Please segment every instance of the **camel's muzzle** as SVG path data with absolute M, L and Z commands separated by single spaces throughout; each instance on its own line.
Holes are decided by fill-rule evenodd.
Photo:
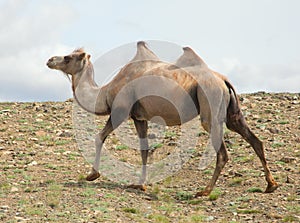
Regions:
M 50 68 L 54 68 L 56 64 L 56 62 L 54 62 L 54 57 L 50 58 L 47 62 L 47 66 Z

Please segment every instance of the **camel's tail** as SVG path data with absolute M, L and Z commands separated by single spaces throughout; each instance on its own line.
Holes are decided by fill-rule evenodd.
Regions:
M 234 88 L 231 83 L 227 80 L 224 80 L 225 83 L 229 90 L 230 94 L 230 100 L 229 105 L 227 109 L 227 113 L 232 114 L 239 114 L 240 112 L 240 106 L 239 99 Z

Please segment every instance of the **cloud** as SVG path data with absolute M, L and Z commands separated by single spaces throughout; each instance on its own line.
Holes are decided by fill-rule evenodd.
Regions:
M 0 79 L 0 99 L 3 101 L 33 101 L 56 100 L 64 100 L 69 97 L 71 97 L 70 89 L 70 85 L 63 75 L 61 75 L 57 72 L 50 70 L 46 67 L 46 61 L 49 55 L 56 55 L 56 52 L 65 52 L 71 50 L 62 45 L 55 45 L 51 48 L 46 46 L 37 48 L 33 48 L 21 51 L 17 54 L 1 58 L 2 62 L 0 65 L 0 70 L 1 74 Z
M 282 5 L 272 6 L 272 11 L 268 11 L 267 18 L 264 11 L 260 11 L 256 16 L 250 16 L 254 13 L 245 6 L 237 10 L 235 2 L 227 3 L 228 7 L 226 11 L 220 9 L 216 15 L 211 17 L 211 11 L 215 5 L 208 3 L 187 4 L 165 2 L 157 9 L 156 4 L 136 2 L 135 4 L 121 3 L 117 5 L 108 2 L 100 1 L 89 1 L 85 3 L 73 1 L 44 1 L 9 0 L 0 2 L 0 101 L 64 100 L 72 96 L 70 85 L 64 76 L 55 71 L 48 69 L 45 65 L 47 59 L 54 55 L 62 55 L 68 53 L 76 46 L 88 46 L 87 51 L 92 54 L 92 58 L 96 60 L 99 50 L 103 56 L 108 50 L 131 41 L 146 39 L 170 40 L 182 45 L 190 45 L 202 56 L 214 61 L 207 64 L 214 65 L 215 61 L 222 61 L 212 67 L 228 76 L 232 81 L 239 92 L 251 92 L 261 90 L 299 92 L 300 64 L 295 58 L 299 58 L 297 53 L 299 48 L 298 39 L 300 30 L 294 29 L 298 16 L 296 12 L 297 7 L 285 6 L 285 14 L 278 18 L 278 12 L 282 11 Z M 95 70 L 100 84 L 109 74 Z M 264 45 L 266 39 L 271 37 L 279 37 Z M 219 59 L 228 56 L 240 58 L 229 58 Z M 253 7 L 257 9 L 256 4 L 262 4 L 258 1 Z M 155 53 L 160 51 L 153 47 Z M 270 62 L 275 64 L 261 64 Z M 279 24 L 273 22 L 279 20 Z M 294 9 L 295 13 L 289 11 Z
M 297 93 L 300 92 L 299 84 L 300 82 L 300 63 L 296 62 L 292 64 L 266 64 L 262 65 L 252 64 L 244 64 L 240 62 L 237 58 L 223 58 L 220 64 L 216 65 L 217 69 L 227 75 L 232 82 L 236 87 L 239 93 L 253 92 L 257 91 L 278 92 L 293 92 Z
M 0 101 L 25 101 L 64 100 L 69 97 L 71 97 L 70 84 L 64 79 L 63 75 L 59 75 L 50 70 L 46 66 L 46 61 L 50 56 L 62 54 L 72 49 L 68 46 L 61 44 L 61 39 L 62 31 L 75 15 L 70 7 L 62 5 L 48 5 L 37 2 L 33 5 L 26 1 L 7 1 L 2 6 L 0 10 L 0 45 L 1 49 L 0 54 Z

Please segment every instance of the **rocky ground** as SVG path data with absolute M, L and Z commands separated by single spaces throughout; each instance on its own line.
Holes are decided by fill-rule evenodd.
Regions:
M 189 151 L 191 159 L 176 173 L 159 182 L 150 184 L 145 192 L 127 188 L 126 181 L 115 181 L 110 177 L 102 176 L 94 182 L 86 182 L 84 178 L 90 169 L 89 157 L 84 152 L 95 130 L 83 123 L 84 128 L 73 124 L 79 118 L 92 118 L 82 112 L 74 118 L 74 110 L 72 101 L 63 102 L 23 103 L 0 103 L 0 222 L 164 222 L 300 222 L 300 94 L 270 94 L 262 92 L 240 96 L 242 108 L 250 127 L 264 143 L 266 155 L 271 171 L 280 186 L 273 194 L 262 193 L 266 186 L 261 164 L 251 147 L 235 133 L 225 130 L 225 138 L 230 158 L 221 175 L 213 192 L 208 197 L 193 198 L 194 194 L 206 185 L 212 175 L 214 162 L 203 171 L 198 169 L 204 147 L 208 136 L 200 126 L 197 130 L 197 144 Z M 138 154 L 127 142 L 136 139 L 131 121 L 119 132 L 111 135 L 106 142 L 106 150 L 114 158 L 131 166 L 141 161 Z M 165 128 L 154 133 L 154 127 L 150 131 L 152 154 L 150 163 L 154 163 L 174 153 L 183 132 L 175 128 Z M 103 127 L 107 117 L 95 119 L 96 129 Z M 125 134 L 128 140 L 125 143 L 120 135 Z M 87 131 L 86 135 L 78 134 L 82 130 Z M 107 166 L 111 170 L 115 167 Z

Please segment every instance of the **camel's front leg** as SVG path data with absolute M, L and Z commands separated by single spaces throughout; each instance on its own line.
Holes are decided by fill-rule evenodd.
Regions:
M 92 181 L 100 177 L 99 169 L 100 161 L 100 156 L 102 147 L 104 142 L 106 138 L 113 130 L 113 126 L 111 121 L 111 117 L 110 117 L 107 122 L 105 126 L 101 132 L 96 136 L 95 141 L 96 152 L 95 159 L 93 166 L 93 167 L 90 173 L 86 178 L 87 181 Z
M 110 116 L 105 126 L 96 138 L 95 142 L 96 146 L 96 154 L 95 159 L 91 173 L 86 177 L 86 180 L 91 181 L 97 179 L 100 175 L 98 171 L 99 170 L 100 160 L 101 150 L 105 140 L 110 133 L 120 125 L 122 124 L 122 122 L 128 118 L 128 110 L 126 107 L 118 106 L 120 107 L 115 107 L 112 111 Z
M 134 123 L 140 140 L 140 147 L 142 162 L 142 174 L 138 185 L 130 185 L 129 187 L 131 188 L 140 189 L 145 191 L 146 189 L 145 182 L 146 184 L 147 170 L 147 161 L 149 149 L 147 134 L 148 125 L 147 121 L 142 121 L 134 119 Z

